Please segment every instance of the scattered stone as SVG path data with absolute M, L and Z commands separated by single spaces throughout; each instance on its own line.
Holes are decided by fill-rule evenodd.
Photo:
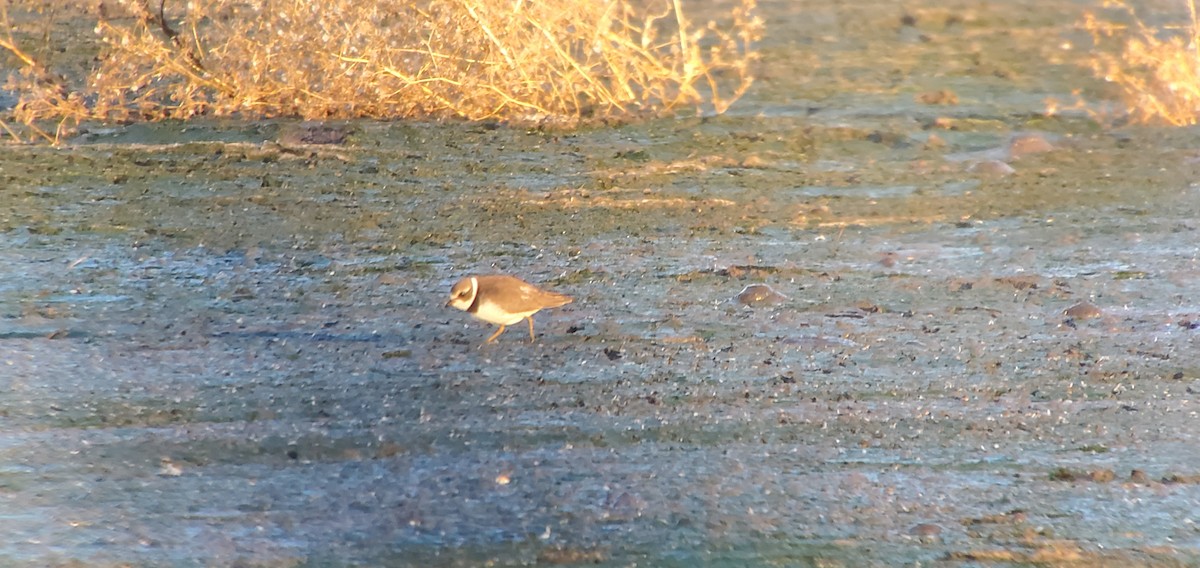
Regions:
M 160 458 L 160 468 L 158 475 L 162 477 L 177 477 L 183 475 L 183 469 L 169 458 L 167 457 Z
M 1121 270 L 1113 273 L 1113 280 L 1142 280 L 1147 279 L 1151 276 L 1147 272 L 1131 270 Z
M 855 306 L 859 311 L 867 313 L 879 313 L 884 310 L 878 305 L 871 302 L 867 300 L 861 300 L 856 302 Z
M 777 304 L 787 300 L 787 297 L 765 284 L 753 284 L 745 287 L 740 293 L 735 296 L 735 300 L 740 304 L 752 307 L 762 307 Z
M 916 99 L 919 103 L 929 105 L 956 105 L 960 102 L 955 92 L 946 89 L 940 89 L 942 90 L 928 91 L 919 94 Z
M 1008 145 L 1008 153 L 1011 159 L 1019 159 L 1024 156 L 1052 151 L 1056 148 L 1043 134 L 1037 133 L 1026 133 L 1013 136 Z
M 537 554 L 537 564 L 560 565 L 568 564 L 572 565 L 599 564 L 607 561 L 609 557 L 606 551 L 598 549 L 571 547 L 556 547 L 544 549 Z
M 1108 469 L 1095 470 L 1088 473 L 1076 472 L 1064 467 L 1059 467 L 1051 471 L 1049 478 L 1052 481 L 1090 481 L 1100 483 L 1105 483 L 1110 482 L 1115 478 L 1115 474 L 1112 470 Z
M 949 281 L 948 287 L 951 292 L 959 292 L 973 289 L 975 285 L 974 281 L 962 278 L 954 278 Z
M 385 459 L 394 457 L 403 453 L 408 450 L 404 446 L 391 442 L 383 442 L 377 447 L 375 454 L 377 459 Z
M 643 510 L 646 506 L 645 501 L 635 495 L 628 492 L 622 491 L 618 493 L 609 491 L 604 503 L 604 519 L 611 521 L 627 521 L 641 516 Z
M 722 269 L 712 270 L 698 271 L 699 274 L 712 274 L 734 278 L 742 278 L 747 276 L 756 277 L 763 277 L 770 274 L 775 274 L 779 272 L 779 268 L 774 266 L 752 265 L 733 265 Z M 687 281 L 698 274 L 692 273 L 686 280 L 682 274 L 678 279 L 681 281 Z
M 753 169 L 760 169 L 768 167 L 769 165 L 766 160 L 756 155 L 750 155 L 741 161 L 740 165 L 742 168 Z
M 943 528 L 936 524 L 932 523 L 921 523 L 913 526 L 907 533 L 911 535 L 921 537 L 934 537 L 938 536 L 943 532 Z
M 1016 173 L 1016 169 L 1004 162 L 999 160 L 983 160 L 973 163 L 965 169 L 969 173 L 973 173 L 996 177 L 1004 177 Z
M 1050 472 L 1049 477 L 1050 481 L 1074 481 L 1079 477 L 1076 473 L 1064 467 L 1058 467 Z
M 1013 276 L 1011 277 L 1002 277 L 994 279 L 996 283 L 1008 285 L 1017 290 L 1024 290 L 1037 289 L 1039 286 L 1039 278 L 1035 276 Z
M 387 273 L 381 273 L 376 278 L 376 284 L 387 286 L 400 285 L 404 284 L 404 280 L 396 275 Z
M 350 130 L 347 126 L 308 122 L 286 126 L 281 130 L 277 141 L 282 145 L 302 145 L 306 144 L 325 145 L 343 144 L 347 140 Z
M 1015 509 L 1008 512 L 982 516 L 984 517 L 966 519 L 960 522 L 965 525 L 969 526 L 991 524 L 1015 524 L 1027 522 L 1027 513 L 1021 509 Z
M 1163 483 L 1170 484 L 1186 484 L 1191 485 L 1200 484 L 1200 475 L 1191 475 L 1175 474 L 1174 473 L 1166 475 L 1162 480 Z
M 1063 315 L 1074 320 L 1080 320 L 1093 319 L 1103 315 L 1103 311 L 1095 305 L 1088 302 L 1081 302 L 1067 308 L 1063 311 Z

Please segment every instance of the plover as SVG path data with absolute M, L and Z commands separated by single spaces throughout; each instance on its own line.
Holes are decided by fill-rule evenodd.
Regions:
M 496 339 L 507 327 L 524 319 L 528 320 L 531 342 L 534 341 L 533 315 L 542 309 L 562 306 L 574 300 L 569 296 L 544 290 L 515 277 L 506 275 L 465 276 L 452 287 L 447 305 L 465 311 L 478 319 L 499 325 L 499 329 L 483 343 L 489 343 Z

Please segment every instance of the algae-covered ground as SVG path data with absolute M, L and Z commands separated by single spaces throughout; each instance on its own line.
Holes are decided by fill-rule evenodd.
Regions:
M 311 126 L 285 122 L 199 122 L 91 127 L 63 147 L 5 145 L 0 158 L 0 564 L 8 566 L 933 566 L 1186 566 L 1200 564 L 1199 328 L 1200 141 L 1195 130 L 1103 126 L 1081 111 L 1047 116 L 1047 100 L 1105 93 L 1083 66 L 1087 40 L 1072 29 L 1082 7 L 1073 1 L 878 5 L 876 2 L 765 3 L 760 82 L 730 113 L 556 133 L 494 124 L 350 123 L 340 144 L 306 144 Z M 464 274 L 508 272 L 575 297 L 575 303 L 537 314 L 536 343 L 520 324 L 481 348 L 492 328 L 444 305 L 450 285 Z M 780 295 L 738 294 L 751 284 L 767 284 Z

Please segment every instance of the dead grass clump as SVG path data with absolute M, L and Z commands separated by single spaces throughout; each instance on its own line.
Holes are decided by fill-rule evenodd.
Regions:
M 1131 120 L 1140 123 L 1164 123 L 1176 126 L 1195 125 L 1200 117 L 1200 25 L 1194 0 L 1186 0 L 1191 22 L 1181 26 L 1150 26 L 1143 22 L 1129 5 L 1120 1 L 1106 1 L 1104 6 L 1121 11 L 1129 22 L 1115 22 L 1087 12 L 1082 26 L 1091 34 L 1098 49 L 1093 51 L 1090 65 L 1096 75 L 1121 89 L 1121 97 Z
M 55 35 L 54 22 L 64 19 L 63 13 L 86 14 L 88 8 L 72 0 L 45 3 L 34 0 L 0 0 L 0 69 L 13 70 L 0 76 L 0 102 L 7 104 L 13 95 L 20 95 L 20 103 L 12 114 L 19 115 L 35 101 L 40 101 L 32 106 L 46 106 L 61 109 L 58 115 L 73 116 L 85 111 L 78 96 L 67 87 L 68 81 L 54 63 L 60 62 L 55 56 L 67 51 L 81 53 L 74 45 L 49 46 L 48 39 Z M 55 140 L 31 121 L 25 125 L 25 133 L 33 133 L 50 140 Z M 16 140 L 22 138 L 3 118 L 0 113 L 0 128 Z M 10 2 L 23 17 L 21 23 L 10 20 Z M 35 42 L 32 38 L 42 39 Z
M 198 115 L 297 116 L 309 119 L 363 117 L 500 119 L 528 123 L 565 123 L 666 113 L 686 107 L 722 113 L 752 84 L 753 43 L 761 36 L 762 22 L 754 16 L 755 0 L 740 0 L 725 23 L 694 24 L 683 12 L 682 0 L 576 2 L 572 0 L 324 0 L 320 2 L 220 0 L 180 2 L 117 0 L 115 7 L 100 10 L 95 28 L 104 46 L 97 64 L 80 88 L 59 85 L 55 93 L 37 87 L 45 68 L 30 57 L 14 80 L 22 99 L 15 117 L 26 125 L 49 119 L 124 121 L 190 117 Z M 24 54 L 14 40 L 0 46 L 15 54 Z

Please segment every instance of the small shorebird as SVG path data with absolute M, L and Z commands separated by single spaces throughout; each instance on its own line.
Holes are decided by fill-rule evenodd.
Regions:
M 499 325 L 499 329 L 483 343 L 489 343 L 496 339 L 507 327 L 524 319 L 528 320 L 531 342 L 534 341 L 533 315 L 542 309 L 562 306 L 573 301 L 569 296 L 544 290 L 515 277 L 504 275 L 469 276 L 460 280 L 452 287 L 447 305 L 465 311 L 478 319 Z

